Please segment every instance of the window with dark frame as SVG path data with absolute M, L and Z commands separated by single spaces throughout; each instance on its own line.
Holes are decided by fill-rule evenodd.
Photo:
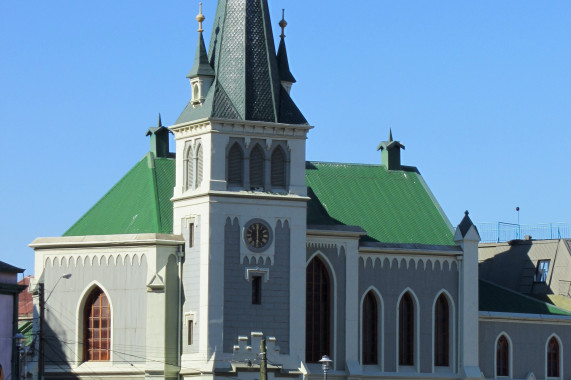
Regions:
M 91 292 L 86 301 L 84 308 L 84 324 L 83 341 L 85 342 L 83 355 L 84 361 L 110 361 L 111 339 L 111 315 L 110 306 L 107 297 L 103 291 L 97 287 Z
M 281 146 L 277 146 L 274 150 L 271 157 L 271 186 L 274 188 L 285 188 L 286 184 L 286 159 L 284 151 Z
M 378 307 L 376 298 L 372 291 L 367 293 L 363 302 L 362 317 L 362 321 L 363 325 L 362 330 L 362 345 L 363 365 L 371 365 L 378 364 Z
M 434 366 L 449 366 L 449 308 L 448 301 L 445 295 L 441 294 L 436 301 L 435 310 L 435 319 L 434 334 L 435 338 L 434 357 Z
M 546 283 L 547 281 L 547 277 L 549 270 L 550 260 L 539 260 L 537 266 L 534 281 L 538 283 Z
M 414 304 L 410 294 L 406 293 L 402 298 L 399 307 L 399 365 L 406 366 L 410 366 L 414 365 Z
M 262 277 L 260 276 L 253 276 L 251 281 L 252 283 L 252 304 L 258 305 L 262 303 Z
M 496 350 L 496 376 L 502 376 L 506 377 L 509 376 L 509 343 L 506 337 L 503 334 L 498 340 Z
M 189 242 L 188 240 L 189 247 L 193 247 L 194 245 L 194 227 L 195 227 L 194 223 L 190 223 L 189 226 Z
M 264 152 L 260 145 L 256 143 L 256 146 L 252 150 L 250 154 L 250 186 L 252 190 L 264 189 L 265 159 Z
M 560 351 L 559 344 L 558 340 L 553 336 L 548 342 L 547 363 L 547 377 L 560 377 Z
M 188 328 L 187 341 L 188 346 L 193 344 L 193 320 L 188 320 L 187 324 Z
M 311 363 L 318 363 L 322 356 L 331 354 L 330 338 L 331 328 L 330 320 L 331 316 L 330 303 L 330 296 L 331 291 L 329 274 L 323 261 L 316 257 L 308 264 L 306 271 L 306 362 Z
M 228 181 L 228 185 L 233 186 L 243 186 L 243 175 L 244 155 L 242 149 L 238 143 L 234 143 L 229 152 L 228 157 L 227 169 Z

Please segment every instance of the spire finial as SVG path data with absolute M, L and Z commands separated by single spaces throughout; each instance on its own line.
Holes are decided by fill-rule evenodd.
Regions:
M 198 32 L 201 33 L 204 31 L 202 25 L 203 21 L 205 20 L 205 16 L 202 13 L 202 2 L 200 2 L 199 5 L 199 13 L 196 17 L 197 22 L 198 20 L 199 26 Z
M 163 127 L 161 119 L 161 114 L 159 113 L 158 119 L 158 123 L 157 127 Z
M 285 27 L 288 25 L 285 19 L 285 9 L 282 9 L 282 19 L 279 23 L 280 28 L 281 26 L 282 32 L 280 36 L 282 39 L 285 38 Z
M 393 141 L 392 130 L 390 127 L 389 134 L 389 140 L 387 141 L 391 142 Z
M 469 212 L 467 209 L 465 212 L 465 213 L 466 218 L 469 214 Z

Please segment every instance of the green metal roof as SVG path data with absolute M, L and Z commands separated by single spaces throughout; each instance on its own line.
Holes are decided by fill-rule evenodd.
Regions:
M 494 312 L 534 314 L 553 315 L 571 316 L 571 313 L 550 304 L 516 292 L 483 280 L 479 280 L 479 311 L 485 311 Z
M 136 164 L 118 183 L 62 236 L 103 235 L 114 234 L 155 233 L 172 233 L 172 226 L 173 220 L 171 199 L 175 182 L 175 160 L 171 158 L 156 158 L 152 153 L 148 153 L 145 157 Z
M 18 328 L 18 332 L 24 335 L 25 337 L 25 346 L 30 346 L 33 340 L 34 336 L 33 328 L 33 324 L 31 321 L 27 321 L 20 324 L 19 324 Z
M 309 162 L 306 165 L 306 182 L 311 200 L 308 205 L 307 224 L 312 225 L 353 225 L 362 227 L 368 234 L 363 240 L 391 243 L 408 243 L 438 245 L 454 245 L 452 229 L 447 219 L 416 168 L 405 167 L 401 170 L 389 171 L 381 165 L 370 165 L 335 163 Z

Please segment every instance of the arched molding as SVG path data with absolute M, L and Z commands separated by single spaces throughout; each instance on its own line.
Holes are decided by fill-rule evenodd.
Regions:
M 390 268 L 420 270 L 421 268 L 424 270 L 434 270 L 443 271 L 456 270 L 457 266 L 455 268 L 456 259 L 451 257 L 430 257 L 414 256 L 392 255 L 359 254 L 361 259 L 362 257 L 364 263 L 369 263 L 374 267 L 378 266 Z M 369 257 L 371 260 L 367 260 Z
M 50 257 L 46 257 L 45 261 L 44 262 L 44 268 L 51 267 L 53 266 L 52 261 L 52 259 Z
M 400 372 L 400 367 L 404 367 L 399 364 L 399 359 L 400 353 L 399 348 L 400 320 L 399 322 L 400 314 L 400 306 L 402 298 L 408 293 L 413 301 L 414 311 L 414 338 L 413 349 L 414 357 L 413 366 L 418 373 L 420 370 L 420 303 L 418 298 L 415 293 L 410 287 L 406 287 L 400 294 L 397 300 L 396 307 L 396 364 L 397 372 Z
M 509 378 L 513 378 L 513 349 L 514 349 L 512 341 L 509 335 L 505 331 L 501 331 L 496 337 L 494 341 L 493 353 L 494 357 L 494 369 L 493 367 L 494 374 L 494 378 L 504 379 Z M 504 336 L 508 343 L 508 376 L 498 376 L 497 373 L 497 348 L 499 339 Z
M 248 184 L 249 180 L 249 157 L 247 153 L 247 149 L 244 138 L 230 138 L 226 146 L 225 163 L 225 176 L 227 183 L 227 187 L 249 188 Z M 230 156 L 232 151 L 239 152 L 241 157 L 240 156 L 241 163 L 238 163 L 240 172 L 238 173 L 240 177 L 240 183 L 230 182 Z
M 115 313 L 112 298 L 109 291 L 97 280 L 92 280 L 84 289 L 79 298 L 76 308 L 76 334 L 75 332 L 76 340 L 75 348 L 76 360 L 76 365 L 78 365 L 84 361 L 83 355 L 84 333 L 85 326 L 84 325 L 84 311 L 87 300 L 91 293 L 98 287 L 106 296 L 109 306 L 111 315 L 110 322 L 110 341 L 111 342 L 109 363 L 113 361 L 114 343 L 114 329 L 113 331 Z
M 330 334 L 330 342 L 332 350 L 331 356 L 333 360 L 338 362 L 337 359 L 337 313 L 337 303 L 338 305 L 337 292 L 338 287 L 337 278 L 334 269 L 333 263 L 329 260 L 325 254 L 319 250 L 318 250 L 312 254 L 306 262 L 306 272 L 308 264 L 315 258 L 319 258 L 323 263 L 329 275 L 331 282 L 330 296 L 331 304 L 330 317 L 333 321 L 331 330 Z
M 545 358 L 545 379 L 563 379 L 564 360 L 563 349 L 564 349 L 562 340 L 556 333 L 552 333 L 547 339 L 545 345 L 544 360 Z M 559 377 L 548 377 L 548 353 L 549 343 L 554 337 L 557 341 L 559 346 Z
M 452 296 L 446 289 L 442 288 L 437 293 L 433 300 L 432 307 L 432 343 L 431 347 L 432 355 L 432 372 L 435 373 L 435 353 L 434 349 L 436 336 L 435 338 L 436 307 L 436 303 L 440 296 L 444 295 L 448 303 L 449 311 L 449 348 L 449 367 L 456 371 L 456 338 L 456 306 Z
M 367 294 L 372 293 L 377 301 L 378 315 L 377 325 L 378 329 L 377 344 L 378 366 L 380 367 L 380 372 L 384 371 L 384 344 L 385 340 L 384 327 L 384 313 L 385 307 L 383 298 L 379 290 L 374 286 L 369 286 L 363 293 L 361 296 L 359 306 L 360 314 L 359 323 L 359 358 L 362 366 L 363 364 L 363 322 L 363 313 L 364 301 Z

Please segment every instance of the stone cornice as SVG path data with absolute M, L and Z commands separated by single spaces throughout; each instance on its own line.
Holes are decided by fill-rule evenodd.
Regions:
M 192 194 L 185 194 L 171 198 L 171 201 L 178 201 L 186 199 L 198 198 L 207 196 L 212 197 L 235 198 L 270 200 L 301 202 L 300 201 L 306 202 L 310 200 L 310 197 L 290 194 L 283 194 L 262 192 L 242 191 L 217 191 L 213 190 L 211 191 Z
M 479 318 L 480 322 L 507 322 L 511 323 L 515 322 L 528 323 L 539 323 L 544 324 L 549 323 L 553 323 L 571 325 L 571 316 L 557 315 L 534 314 L 514 313 L 502 312 L 480 311 L 479 314 Z
M 36 238 L 29 246 L 36 250 L 45 249 L 68 248 L 95 247 L 126 246 L 153 246 L 157 245 L 168 246 L 176 246 L 186 244 L 182 235 L 159 234 L 151 233 L 145 234 L 130 234 L 108 235 L 93 235 L 81 236 L 59 237 L 44 237 Z

